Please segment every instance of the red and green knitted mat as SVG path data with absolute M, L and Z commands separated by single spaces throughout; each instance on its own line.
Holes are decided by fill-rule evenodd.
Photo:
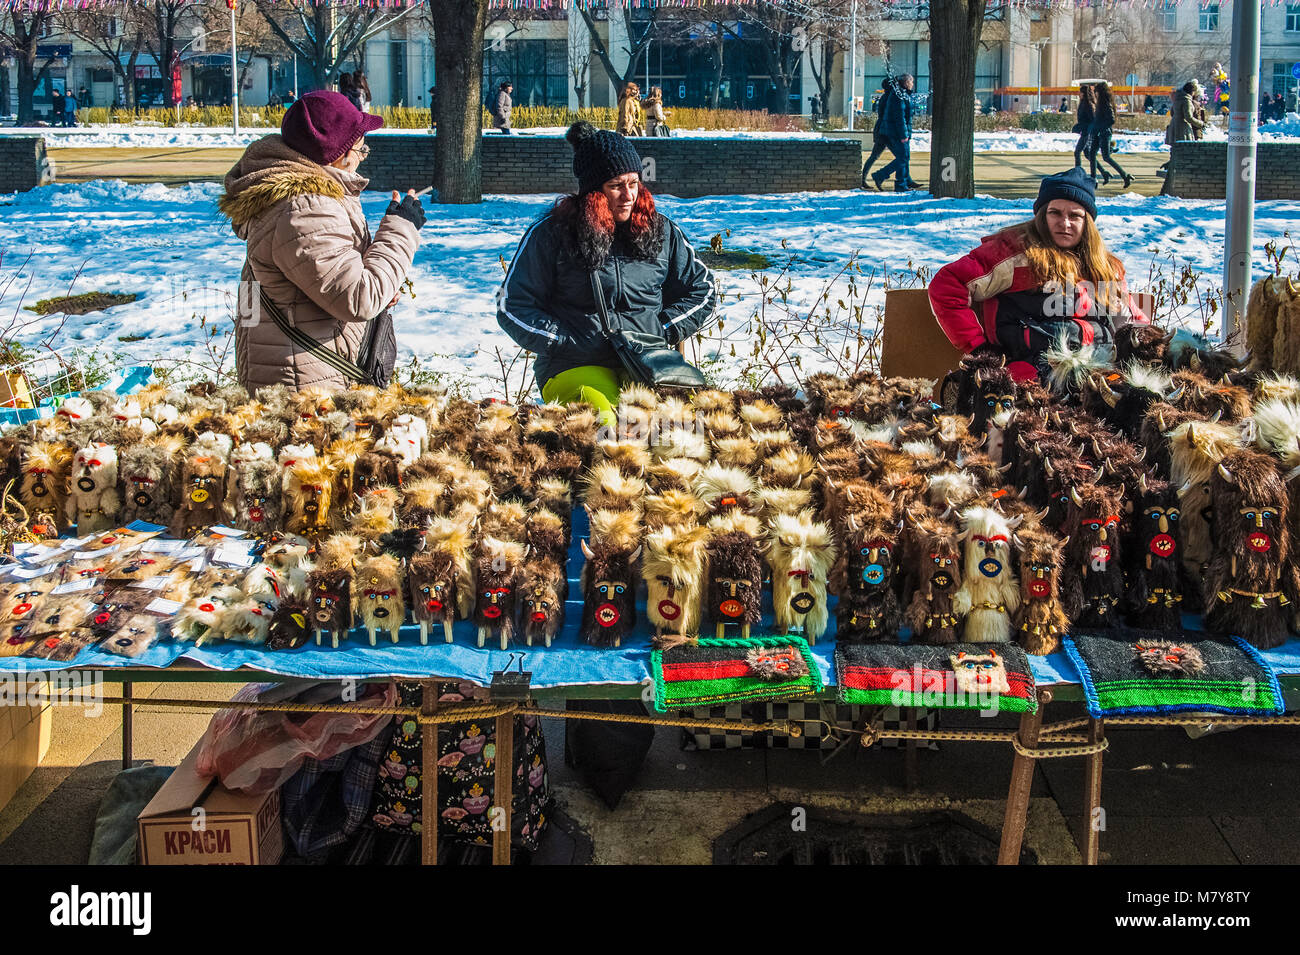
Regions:
M 838 644 L 835 653 L 837 692 L 840 703 L 861 705 L 976 710 L 986 712 L 1034 712 L 1037 706 L 1034 682 L 1025 653 L 1018 645 L 1007 643 L 980 644 L 964 643 L 942 646 L 903 644 Z
M 757 700 L 786 700 L 813 695 L 823 689 L 823 681 L 807 643 L 803 638 L 783 635 L 735 639 L 700 638 L 697 642 L 651 653 L 656 707 L 661 711 L 696 706 Z
M 1080 673 L 1089 714 L 1097 719 L 1104 716 L 1198 712 L 1260 716 L 1278 715 L 1284 712 L 1282 693 L 1276 677 L 1255 648 L 1237 637 L 1222 639 L 1180 631 L 1129 631 L 1073 634 L 1062 642 L 1065 651 Z

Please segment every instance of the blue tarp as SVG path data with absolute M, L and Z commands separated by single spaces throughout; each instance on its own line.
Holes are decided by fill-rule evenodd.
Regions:
M 432 632 L 428 646 L 420 646 L 418 627 L 406 625 L 396 646 L 381 631 L 378 645 L 371 648 L 364 630 L 357 630 L 337 649 L 312 643 L 293 651 L 270 652 L 254 646 L 219 642 L 198 647 L 168 639 L 158 642 L 141 656 L 130 659 L 94 649 L 85 649 L 70 663 L 20 657 L 0 657 L 0 671 L 39 671 L 70 668 L 165 667 L 181 658 L 218 670 L 229 671 L 244 667 L 287 676 L 322 679 L 436 676 L 489 684 L 494 671 L 518 668 L 522 654 L 522 669 L 532 672 L 531 686 L 541 688 L 603 684 L 651 684 L 649 631 L 644 626 L 644 601 L 637 604 L 642 627 L 618 648 L 594 648 L 581 643 L 577 635 L 582 608 L 577 577 L 584 561 L 577 542 L 587 534 L 586 514 L 580 507 L 574 511 L 574 537 L 568 563 L 571 578 L 565 625 L 549 649 L 540 645 L 529 648 L 520 641 L 509 651 L 501 651 L 497 642 L 479 650 L 472 621 L 456 621 L 453 644 L 443 642 L 441 629 Z M 1047 657 L 1029 657 L 1037 686 L 1081 682 L 1077 670 L 1063 651 Z M 1261 654 L 1276 674 L 1300 673 L 1300 639 L 1292 638 L 1283 646 Z M 811 649 L 828 687 L 835 685 L 833 599 L 831 631 Z M 769 594 L 765 594 L 763 621 L 754 634 L 770 632 L 773 620 Z M 1184 628 L 1200 630 L 1200 617 L 1184 615 Z

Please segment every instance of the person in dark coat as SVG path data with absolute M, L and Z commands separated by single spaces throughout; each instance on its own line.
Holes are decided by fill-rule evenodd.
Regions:
M 500 130 L 502 134 L 512 134 L 511 121 L 512 101 L 511 94 L 514 86 L 508 81 L 504 81 L 499 86 L 491 114 L 493 127 Z
M 1074 163 L 1076 167 L 1082 168 L 1082 156 L 1090 151 L 1091 131 L 1095 111 L 1096 95 L 1094 87 L 1090 84 L 1084 84 L 1080 86 L 1079 104 L 1077 108 L 1077 120 L 1073 130 L 1080 135 L 1074 150 Z
M 642 160 L 631 142 L 620 134 L 580 121 L 571 126 L 565 136 L 574 149 L 573 170 L 580 188 L 576 194 L 564 197 L 526 229 L 498 292 L 498 325 L 520 346 L 536 355 L 534 371 L 545 402 L 590 401 L 610 423 L 622 382 L 622 365 L 603 331 L 592 279 L 600 282 L 611 322 L 627 329 L 661 336 L 672 347 L 711 325 L 717 316 L 718 294 L 714 273 L 703 264 L 680 228 L 656 209 L 652 196 L 641 179 Z
M 51 124 L 57 126 L 62 125 L 64 121 L 65 103 L 65 97 L 62 90 L 56 89 L 52 93 L 52 107 Z
M 886 149 L 887 144 L 885 139 L 880 136 L 881 118 L 888 105 L 888 100 L 892 98 L 893 92 L 893 83 L 886 81 L 881 95 L 874 103 L 876 118 L 873 128 L 873 148 L 863 167 L 861 178 L 861 184 L 864 189 L 867 185 L 867 181 L 871 168 Z
M 1095 180 L 1098 166 L 1096 159 L 1099 150 L 1105 163 L 1110 165 L 1123 178 L 1123 184 L 1126 189 L 1131 185 L 1133 177 L 1125 171 L 1111 155 L 1111 135 L 1115 120 L 1115 113 L 1108 84 L 1104 82 L 1096 83 L 1097 102 L 1093 122 L 1091 126 L 1091 143 L 1089 153 L 1091 175 Z M 1102 185 L 1108 184 L 1111 178 L 1103 166 L 1102 171 Z
M 1045 378 L 1049 370 L 1044 353 L 1062 339 L 1073 350 L 1085 344 L 1112 344 L 1117 327 L 1129 322 L 1149 323 L 1128 288 L 1122 263 L 1108 249 L 1096 226 L 1095 182 L 1079 167 L 1043 178 L 1033 209 L 1034 217 L 986 237 L 977 249 L 939 269 L 927 289 L 933 313 L 949 341 L 964 354 L 1002 354 L 1008 371 L 1017 381 Z
M 910 177 L 910 142 L 915 104 L 912 94 L 915 86 L 914 79 L 911 74 L 903 74 L 898 77 L 885 80 L 885 92 L 878 103 L 879 114 L 874 131 L 875 140 L 881 149 L 888 149 L 895 157 L 881 172 L 869 174 L 878 191 L 883 189 L 882 182 L 893 174 L 896 191 L 906 191 L 919 185 Z M 869 159 L 864 172 L 864 184 L 868 169 L 873 159 Z M 873 158 L 877 152 L 873 146 Z

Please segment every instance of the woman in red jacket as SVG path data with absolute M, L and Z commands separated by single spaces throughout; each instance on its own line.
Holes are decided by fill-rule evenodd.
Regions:
M 1048 369 L 1043 353 L 1060 342 L 1073 349 L 1089 343 L 1110 344 L 1118 327 L 1127 322 L 1149 322 L 1128 291 L 1122 264 L 1107 248 L 1096 226 L 1095 182 L 1078 167 L 1043 179 L 1034 207 L 1034 217 L 985 238 L 979 248 L 938 270 L 928 289 L 933 312 L 949 340 L 965 354 L 990 350 L 1006 355 L 1009 370 L 1018 381 L 1046 376 Z

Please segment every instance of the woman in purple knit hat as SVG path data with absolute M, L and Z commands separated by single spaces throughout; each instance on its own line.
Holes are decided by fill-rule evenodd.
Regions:
M 370 320 L 393 305 L 410 268 L 425 217 L 419 200 L 411 190 L 402 198 L 396 190 L 372 238 L 358 198 L 368 183 L 356 170 L 369 151 L 363 136 L 383 125 L 383 118 L 359 111 L 345 96 L 328 90 L 306 93 L 286 111 L 280 132 L 253 142 L 227 175 L 219 206 L 248 248 L 242 274 L 235 334 L 237 378 L 250 391 L 279 383 L 297 389 L 313 386 L 342 389 L 348 381 L 331 363 L 293 341 L 260 306 L 259 293 L 263 291 L 293 325 L 321 345 L 357 364 Z

